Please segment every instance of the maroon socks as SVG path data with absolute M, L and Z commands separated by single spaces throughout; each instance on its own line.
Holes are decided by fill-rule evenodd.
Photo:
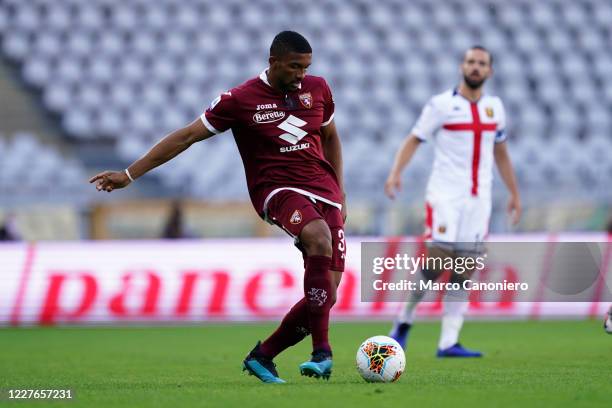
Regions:
M 292 346 L 298 343 L 306 337 L 310 332 L 309 328 L 308 311 L 306 301 L 303 297 L 299 302 L 295 304 L 285 316 L 276 331 L 267 339 L 261 344 L 260 349 L 261 353 L 272 359 L 287 348 Z
M 326 256 L 306 256 L 306 266 L 304 278 L 304 289 L 305 297 L 293 306 L 284 318 L 276 331 L 261 344 L 260 352 L 268 357 L 273 358 L 285 349 L 298 343 L 308 335 L 312 334 L 313 350 L 323 350 L 332 352 L 328 340 L 329 314 L 332 305 L 333 285 L 330 272 L 331 258 Z
M 308 256 L 306 259 L 306 266 L 304 278 L 304 287 L 305 297 L 308 309 L 308 316 L 313 344 L 313 350 L 324 350 L 332 352 L 328 340 L 329 314 L 333 299 L 332 281 L 330 272 L 331 258 L 326 256 Z

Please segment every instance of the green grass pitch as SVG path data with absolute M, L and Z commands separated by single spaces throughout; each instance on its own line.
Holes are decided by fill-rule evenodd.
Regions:
M 269 324 L 222 324 L 181 327 L 85 327 L 0 329 L 0 406 L 15 407 L 69 406 L 74 407 L 292 407 L 427 407 L 431 406 L 474 407 L 583 407 L 610 406 L 612 394 L 612 336 L 605 334 L 600 321 L 530 321 L 526 322 L 467 322 L 462 335 L 463 344 L 485 351 L 486 357 L 474 360 L 441 360 L 434 357 L 440 323 L 427 322 L 415 324 L 407 353 L 407 370 L 396 384 L 367 384 L 357 374 L 354 361 L 356 350 L 361 341 L 370 336 L 387 333 L 388 323 L 333 323 L 330 337 L 334 348 L 334 371 L 330 381 L 326 382 L 299 376 L 297 365 L 308 358 L 309 340 L 277 357 L 278 372 L 289 383 L 284 385 L 265 385 L 241 372 L 241 361 L 257 340 L 266 336 L 275 325 Z M 73 388 L 75 400 L 62 402 L 7 400 L 7 389 Z

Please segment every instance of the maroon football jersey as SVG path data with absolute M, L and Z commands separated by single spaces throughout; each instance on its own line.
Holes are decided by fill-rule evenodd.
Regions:
M 201 117 L 202 121 L 210 131 L 216 134 L 231 128 L 244 165 L 250 197 L 257 212 L 263 217 L 268 200 L 279 191 L 289 189 L 341 208 L 342 196 L 335 172 L 324 156 L 321 139 L 321 127 L 328 125 L 333 120 L 334 104 L 329 86 L 323 78 L 306 75 L 297 91 L 282 93 L 270 87 L 265 70 L 261 75 L 217 97 Z

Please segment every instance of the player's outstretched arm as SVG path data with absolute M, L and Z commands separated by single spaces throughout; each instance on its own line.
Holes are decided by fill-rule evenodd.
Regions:
M 134 162 L 125 171 L 105 171 L 94 176 L 88 181 L 96 184 L 97 191 L 105 191 L 109 192 L 113 190 L 125 187 L 132 181 L 143 175 L 152 169 L 170 160 L 185 150 L 194 143 L 208 138 L 214 135 L 205 126 L 199 118 L 192 122 L 192 123 L 169 134 L 152 147 L 144 156 Z
M 325 158 L 330 163 L 334 170 L 339 183 L 339 186 L 345 198 L 343 176 L 343 164 L 341 144 L 339 136 L 333 119 L 329 124 L 321 128 L 323 150 Z M 347 210 L 346 209 L 346 204 L 344 199 L 342 205 L 342 214 L 344 219 L 346 219 Z
M 394 162 L 384 186 L 385 193 L 389 198 L 394 199 L 397 191 L 401 191 L 401 174 L 403 170 L 408 164 L 422 141 L 416 135 L 411 134 L 403 142 L 395 157 Z
M 500 143 L 496 143 L 494 147 L 494 158 L 500 174 L 511 195 L 508 204 L 507 210 L 511 217 L 512 223 L 516 225 L 519 222 L 522 210 L 518 186 L 513 168 L 507 147 L 506 142 L 502 142 Z

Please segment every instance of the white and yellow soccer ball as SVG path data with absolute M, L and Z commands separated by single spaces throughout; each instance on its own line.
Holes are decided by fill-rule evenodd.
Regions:
M 368 382 L 394 382 L 400 377 L 405 368 L 405 355 L 401 346 L 393 339 L 389 337 L 380 335 L 368 338 L 359 347 L 357 351 L 356 358 L 357 370 L 364 380 Z

